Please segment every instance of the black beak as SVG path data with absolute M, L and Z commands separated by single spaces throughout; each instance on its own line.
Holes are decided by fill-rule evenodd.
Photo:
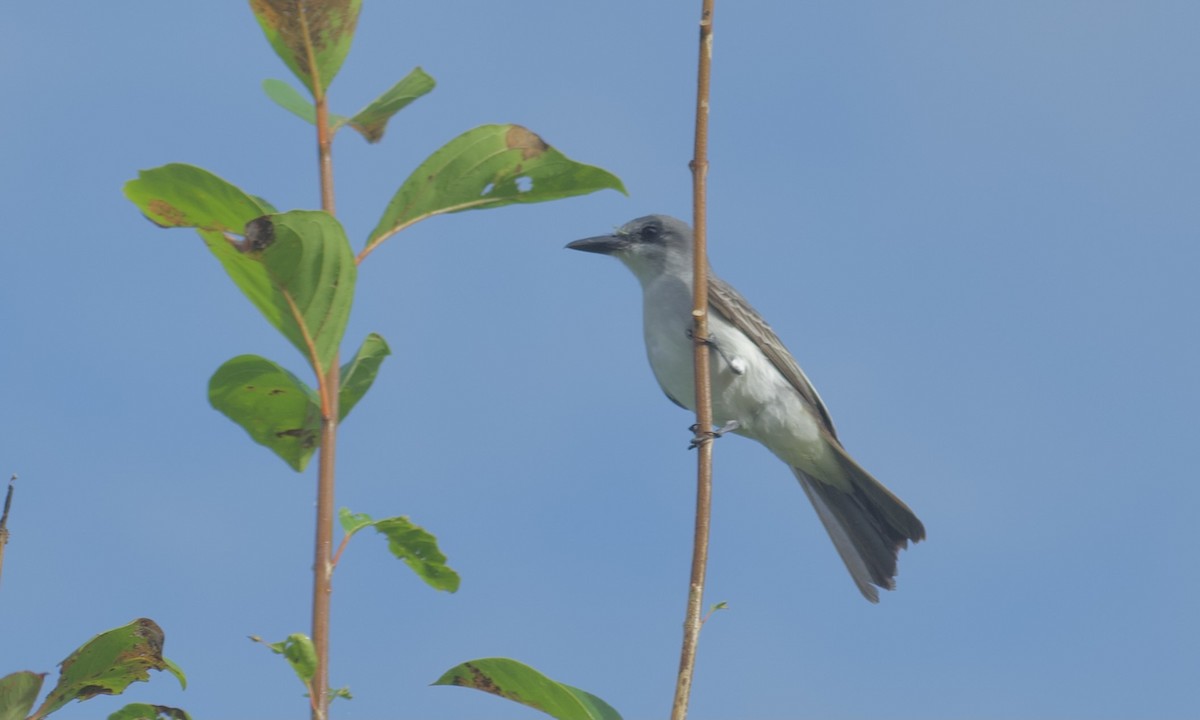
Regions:
M 605 235 L 577 240 L 567 244 L 565 248 L 576 250 L 601 254 L 613 254 L 628 247 L 629 243 L 627 238 L 615 235 Z

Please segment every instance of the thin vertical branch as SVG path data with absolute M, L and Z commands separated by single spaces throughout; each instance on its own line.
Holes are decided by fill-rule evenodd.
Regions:
M 336 214 L 334 194 L 332 150 L 333 133 L 330 131 L 328 106 L 326 98 L 323 93 L 315 102 L 318 148 L 318 161 L 322 209 L 332 215 Z
M 332 588 L 336 442 L 339 417 L 338 399 L 340 390 L 339 359 L 335 356 L 324 378 L 317 379 L 321 385 L 322 409 L 321 436 L 319 453 L 312 614 L 312 639 L 316 656 L 316 665 L 311 687 L 312 701 L 312 720 L 326 720 L 329 702 L 330 610 Z M 322 92 L 315 99 L 320 187 L 322 209 L 333 215 L 335 211 L 332 170 L 332 134 L 329 129 L 327 101 Z
M 706 218 L 708 157 L 707 153 L 712 44 L 713 0 L 703 0 L 700 27 L 694 156 L 690 164 L 693 176 L 693 223 L 694 233 L 693 274 L 694 365 L 697 435 L 701 440 L 697 446 L 697 498 L 692 565 L 679 669 L 671 718 L 677 720 L 686 719 L 694 673 L 697 647 L 702 620 L 702 609 L 710 527 L 712 484 L 712 430 L 713 425 L 709 350 L 706 343 L 708 336 L 708 266 L 706 240 Z
M 12 502 L 14 487 L 14 483 L 17 479 L 17 475 L 13 474 L 9 482 L 2 513 L 0 516 L 0 574 L 2 574 L 4 554 L 5 547 L 8 541 L 9 535 L 9 531 L 7 527 L 7 523 Z
M 334 391 L 328 394 L 332 401 L 322 409 L 321 443 L 319 451 L 313 597 L 312 638 L 316 655 L 316 665 L 312 683 L 312 694 L 314 699 L 312 719 L 326 720 L 329 697 L 330 615 L 333 563 L 333 529 L 335 494 L 335 456 L 338 421 L 338 398 L 339 368 L 335 360 L 323 383 Z

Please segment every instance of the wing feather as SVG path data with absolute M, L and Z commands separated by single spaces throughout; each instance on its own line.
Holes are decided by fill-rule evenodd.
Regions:
M 733 287 L 710 272 L 709 277 L 709 301 L 711 308 L 737 327 L 756 345 L 810 406 L 814 408 L 831 436 L 837 442 L 837 436 L 831 416 L 816 390 L 791 354 L 776 334 L 760 315 Z

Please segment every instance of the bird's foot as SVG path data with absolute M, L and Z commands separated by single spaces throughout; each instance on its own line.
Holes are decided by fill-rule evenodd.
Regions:
M 699 424 L 694 424 L 689 428 L 694 434 L 693 438 L 689 445 L 688 449 L 694 449 L 705 443 L 721 437 L 726 434 L 737 430 L 740 426 L 740 422 L 736 420 L 731 420 L 715 430 L 701 431 Z
M 695 342 L 706 345 L 713 349 L 718 355 L 728 366 L 733 374 L 738 375 L 744 374 L 746 370 L 746 363 L 741 357 L 732 357 L 725 352 L 715 337 L 711 335 L 706 338 L 700 339 L 696 338 L 692 328 L 688 328 L 686 332 L 687 336 Z

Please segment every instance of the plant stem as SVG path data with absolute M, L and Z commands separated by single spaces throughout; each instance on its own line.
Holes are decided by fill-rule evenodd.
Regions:
M 312 683 L 312 695 L 314 700 L 312 720 L 325 720 L 328 708 L 330 611 L 333 564 L 332 554 L 333 538 L 336 433 L 338 425 L 337 390 L 328 394 L 333 407 L 323 409 L 318 475 L 315 554 L 314 566 L 312 638 L 316 655 L 316 666 Z M 339 368 L 335 361 L 324 381 L 327 388 L 337 388 L 339 381 Z
M 323 93 L 315 102 L 318 146 L 318 160 L 322 209 L 332 215 L 336 215 L 333 179 L 332 145 L 333 135 L 329 130 L 328 103 Z
M 321 438 L 319 452 L 312 614 L 312 639 L 316 655 L 316 664 L 311 686 L 312 704 L 311 720 L 327 720 L 329 700 L 330 616 L 333 563 L 333 535 L 336 443 L 339 414 L 338 400 L 340 389 L 339 360 L 336 355 L 324 376 L 318 378 L 322 400 Z M 318 161 L 322 209 L 333 215 L 335 211 L 332 170 L 332 135 L 329 130 L 327 101 L 321 92 L 315 100 L 317 127 Z
M 18 479 L 15 473 L 10 479 L 0 520 L 0 572 L 2 572 L 3 565 L 4 551 L 10 534 L 7 525 L 8 518 L 11 506 L 14 489 L 14 482 Z
M 709 540 L 712 490 L 712 437 L 710 432 L 713 427 L 709 349 L 706 343 L 708 336 L 708 266 L 706 242 L 706 218 L 708 157 L 707 152 L 710 81 L 711 73 L 713 0 L 702 0 L 699 52 L 694 157 L 690 164 L 693 177 L 693 217 L 694 239 L 693 275 L 694 365 L 697 435 L 709 434 L 697 447 L 697 497 L 691 573 L 679 669 L 671 718 L 677 720 L 686 719 L 694 674 L 697 644 L 702 623 L 701 616 Z

